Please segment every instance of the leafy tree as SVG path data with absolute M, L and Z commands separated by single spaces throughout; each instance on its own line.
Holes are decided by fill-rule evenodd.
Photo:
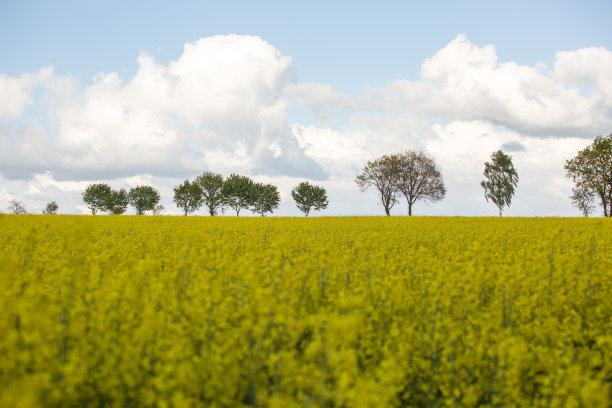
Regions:
M 572 189 L 572 196 L 570 196 L 571 201 L 573 205 L 579 209 L 586 218 L 594 210 L 594 193 L 591 191 L 583 187 L 576 187 Z
M 385 210 L 385 214 L 389 217 L 391 208 L 397 203 L 397 181 L 401 167 L 401 163 L 397 155 L 385 155 L 373 161 L 368 161 L 366 165 L 362 168 L 362 173 L 357 176 L 356 182 L 362 192 L 374 187 L 378 192 L 380 196 L 380 201 Z
M 181 185 L 174 187 L 174 201 L 178 207 L 184 209 L 184 215 L 186 216 L 200 208 L 202 204 L 202 191 L 200 187 L 197 183 L 191 183 L 186 179 Z
M 132 206 L 136 209 L 138 215 L 144 214 L 144 211 L 153 210 L 155 206 L 159 202 L 161 198 L 159 192 L 155 189 L 153 187 L 144 185 L 145 186 L 138 186 L 131 189 L 129 193 L 129 201 Z
M 224 182 L 221 174 L 218 174 L 208 171 L 197 177 L 194 183 L 198 184 L 202 191 L 202 202 L 208 209 L 210 215 L 213 216 L 218 214 L 219 210 L 221 210 L 225 204 L 224 194 L 223 196 L 222 191 Z
M 109 201 L 109 198 L 111 194 L 111 187 L 104 183 L 98 183 L 89 185 L 82 194 L 83 201 L 87 204 L 87 207 L 91 209 L 92 215 L 96 215 L 100 211 L 105 211 L 106 206 Z
M 511 157 L 498 150 L 492 154 L 490 163 L 488 162 L 485 163 L 485 169 L 483 173 L 487 180 L 482 180 L 481 185 L 485 191 L 485 197 L 487 201 L 491 200 L 499 209 L 499 216 L 502 217 L 502 210 L 504 206 L 510 206 L 513 195 L 518 184 L 519 177 L 513 165 Z
M 44 215 L 56 215 L 59 208 L 58 204 L 54 201 L 51 202 L 47 203 L 46 207 L 44 208 L 42 212 Z
M 272 213 L 274 209 L 278 208 L 281 198 L 277 187 L 271 184 L 254 183 L 251 187 L 250 192 L 250 196 L 251 210 L 255 213 L 257 213 L 264 217 L 267 212 Z
M 442 200 L 445 196 L 446 192 L 441 173 L 437 167 L 433 159 L 421 152 L 407 151 L 403 153 L 398 154 L 396 160 L 399 161 L 399 170 L 396 182 L 397 190 L 403 194 L 407 200 L 409 217 L 412 215 L 412 207 L 416 201 L 421 200 L 429 202 L 436 202 Z
M 20 201 L 16 200 L 11 200 L 8 207 L 8 211 L 13 214 L 27 214 L 24 203 Z
M 567 160 L 564 167 L 566 171 L 566 177 L 572 179 L 576 185 L 579 194 L 590 194 L 598 199 L 600 204 L 603 208 L 604 216 L 612 216 L 612 133 L 606 137 L 597 136 L 591 145 L 580 151 L 574 158 Z M 574 201 L 574 195 L 571 200 Z
M 294 187 L 291 192 L 292 197 L 296 203 L 298 209 L 304 213 L 307 218 L 311 210 L 316 210 L 316 211 L 327 208 L 329 202 L 327 198 L 326 191 L 323 187 L 312 185 L 305 181 Z
M 111 190 L 107 201 L 104 205 L 104 211 L 114 215 L 124 214 L 130 202 L 128 192 L 123 188 L 119 190 Z
M 249 177 L 240 175 L 233 173 L 223 182 L 222 192 L 224 199 L 228 206 L 232 208 L 236 213 L 237 217 L 242 209 L 251 207 L 251 188 L 254 183 Z

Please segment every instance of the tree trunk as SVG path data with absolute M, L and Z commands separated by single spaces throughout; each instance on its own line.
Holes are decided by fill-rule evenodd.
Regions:
M 499 217 L 502 217 L 502 207 L 499 207 Z
M 390 210 L 387 205 L 386 207 L 385 205 L 385 212 L 386 216 L 390 216 Z
M 411 216 L 412 216 L 412 203 L 410 202 L 408 202 L 408 215 Z

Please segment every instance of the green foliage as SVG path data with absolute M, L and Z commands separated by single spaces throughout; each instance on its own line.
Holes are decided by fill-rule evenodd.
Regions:
M 307 218 L 311 210 L 321 210 L 327 208 L 329 202 L 327 198 L 326 191 L 323 187 L 312 185 L 306 181 L 301 183 L 292 189 L 291 195 L 295 202 L 298 209 L 304 213 Z
M 127 191 L 123 188 L 119 190 L 111 190 L 109 195 L 108 200 L 104 205 L 104 211 L 105 211 L 111 214 L 118 215 L 125 213 L 129 204 L 129 196 Z
M 573 159 L 567 160 L 564 167 L 566 171 L 566 177 L 571 179 L 577 185 L 571 198 L 574 205 L 578 207 L 584 214 L 584 198 L 591 196 L 597 197 L 604 211 L 604 216 L 612 216 L 612 133 L 606 137 L 597 136 L 592 144 L 579 152 Z
M 519 180 L 518 175 L 513 165 L 511 157 L 498 150 L 492 154 L 490 163 L 488 162 L 485 163 L 485 169 L 483 173 L 486 179 L 481 182 L 481 185 L 485 191 L 485 197 L 488 202 L 490 200 L 498 207 L 501 218 L 503 206 L 510 206 L 511 202 L 513 196 Z
M 249 177 L 232 173 L 225 181 L 221 190 L 225 201 L 229 207 L 236 211 L 236 216 L 239 216 L 241 209 L 248 208 L 251 206 L 251 194 L 250 190 L 254 183 Z
M 58 204 L 54 201 L 51 202 L 47 203 L 47 204 L 44 210 L 43 208 L 42 214 L 47 215 L 56 215 L 59 208 Z
M 368 161 L 364 167 L 361 174 L 356 177 L 356 182 L 362 192 L 374 187 L 378 192 L 380 196 L 380 201 L 385 210 L 385 214 L 389 217 L 391 208 L 398 202 L 397 197 L 397 182 L 400 172 L 401 166 L 401 162 L 398 155 L 385 155 L 373 161 Z
M 138 186 L 131 189 L 129 193 L 129 201 L 132 206 L 135 207 L 137 214 L 140 215 L 144 214 L 144 211 L 153 210 L 155 206 L 159 202 L 161 198 L 159 192 L 155 189 L 153 187 L 144 185 L 145 186 Z
M 202 202 L 208 209 L 210 216 L 214 216 L 218 214 L 219 210 L 222 210 L 225 204 L 225 200 L 222 191 L 223 185 L 224 183 L 222 175 L 208 171 L 195 178 L 195 183 L 201 188 Z
M 105 211 L 108 202 L 111 194 L 111 187 L 104 183 L 97 183 L 95 184 L 90 184 L 85 190 L 82 194 L 83 200 L 87 206 L 92 211 L 92 215 L 96 215 L 100 211 Z
M 174 196 L 173 200 L 178 207 L 184 209 L 184 215 L 186 216 L 200 208 L 202 204 L 202 191 L 200 187 L 197 183 L 191 183 L 186 179 L 181 185 L 174 187 Z
M 281 197 L 277 187 L 271 184 L 254 183 L 251 187 L 250 192 L 250 198 L 251 210 L 256 213 L 264 217 L 267 212 L 271 213 L 279 206 Z

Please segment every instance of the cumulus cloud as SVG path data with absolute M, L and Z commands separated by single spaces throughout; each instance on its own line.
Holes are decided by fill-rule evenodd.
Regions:
M 596 49 L 580 50 L 574 53 L 558 53 L 555 68 L 559 73 L 542 72 L 538 67 L 530 67 L 511 62 L 500 62 L 492 45 L 480 47 L 470 42 L 465 35 L 458 35 L 454 40 L 422 64 L 420 79 L 416 81 L 402 80 L 394 82 L 380 97 L 388 100 L 387 105 L 396 109 L 408 104 L 427 116 L 466 121 L 484 119 L 522 132 L 541 136 L 582 134 L 589 138 L 598 127 L 611 125 L 609 100 L 605 102 L 598 94 L 584 95 L 573 83 L 577 80 L 590 81 L 607 96 L 609 91 L 609 73 L 612 68 L 608 51 L 602 48 Z M 598 66 L 590 70 L 585 68 L 593 64 Z
M 248 159 L 241 163 L 240 169 L 250 172 L 308 174 L 321 178 L 326 176 L 318 165 L 303 154 L 293 136 L 284 111 L 286 106 L 282 93 L 285 86 L 296 81 L 295 69 L 290 58 L 281 54 L 276 48 L 257 37 L 230 35 L 205 38 L 186 44 L 182 56 L 166 65 L 158 64 L 150 55 L 143 53 L 138 57 L 139 70 L 127 83 L 116 73 L 101 73 L 79 94 L 66 98 L 60 103 L 49 104 L 48 121 L 46 126 L 35 124 L 20 127 L 15 131 L 7 127 L 0 131 L 0 139 L 6 153 L 1 157 L 3 174 L 10 178 L 21 178 L 49 168 L 60 178 L 96 179 L 106 176 L 122 177 L 142 173 L 162 175 L 184 175 L 207 168 L 205 160 L 208 151 L 218 149 L 229 154 L 239 145 L 245 148 Z M 16 115 L 33 99 L 20 84 L 28 80 L 2 77 L 0 85 L 15 95 L 12 110 L 2 107 L 0 112 Z M 47 70 L 44 81 L 38 81 L 45 91 L 47 101 L 65 78 L 55 77 Z

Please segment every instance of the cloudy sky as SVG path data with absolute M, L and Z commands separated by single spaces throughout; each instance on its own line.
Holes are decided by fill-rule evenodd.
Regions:
M 384 215 L 375 192 L 361 193 L 353 180 L 365 163 L 387 153 L 418 149 L 432 156 L 441 168 L 448 192 L 444 201 L 434 204 L 417 203 L 413 212 L 422 215 L 497 215 L 496 207 L 485 201 L 480 184 L 484 163 L 497 148 L 511 154 L 521 181 L 507 216 L 576 216 L 580 213 L 570 205 L 571 183 L 564 178 L 563 164 L 598 135 L 612 134 L 612 1 L 465 1 L 376 1 L 325 1 L 105 2 L 8 0 L 0 2 L 0 209 L 5 211 L 11 199 L 23 200 L 29 212 L 39 213 L 48 201 L 57 201 L 61 213 L 86 213 L 80 194 L 89 183 L 105 182 L 116 188 L 148 184 L 159 189 L 167 214 L 180 214 L 172 201 L 172 187 L 209 170 L 228 175 L 235 172 L 278 185 L 283 201 L 276 215 L 300 215 L 288 192 L 303 179 L 326 187 L 330 200 L 329 208 L 318 215 Z M 407 214 L 404 201 L 392 210 L 393 215 Z

